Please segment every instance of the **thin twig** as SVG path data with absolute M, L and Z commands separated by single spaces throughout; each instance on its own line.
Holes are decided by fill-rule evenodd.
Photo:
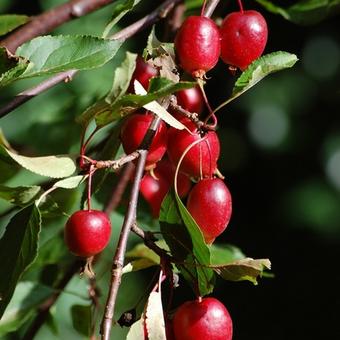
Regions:
M 85 15 L 107 5 L 112 3 L 112 0 L 71 0 L 71 1 L 51 9 L 35 17 L 29 22 L 11 34 L 0 42 L 0 45 L 5 47 L 13 53 L 23 43 L 32 39 L 33 38 L 50 32 L 61 25 L 71 20 Z
M 53 87 L 63 81 L 67 82 L 71 81 L 78 71 L 76 70 L 70 70 L 53 76 L 42 82 L 36 86 L 22 92 L 16 96 L 8 103 L 0 109 L 0 118 L 3 117 L 15 109 L 36 96 Z M 167 0 L 153 11 L 141 19 L 109 37 L 112 40 L 124 40 L 131 37 L 135 34 L 159 20 L 163 18 L 173 6 L 180 2 L 182 0 Z
M 169 105 L 172 110 L 181 114 L 185 117 L 189 119 L 199 128 L 201 128 L 208 131 L 209 130 L 216 130 L 216 126 L 211 125 L 206 123 L 202 121 L 197 117 L 199 117 L 198 113 L 191 112 L 186 110 L 179 105 L 175 96 L 171 96 Z
M 131 231 L 141 238 L 143 239 L 145 245 L 152 250 L 164 260 L 168 260 L 170 262 L 176 262 L 172 257 L 171 255 L 167 253 L 167 251 L 159 247 L 155 242 L 155 238 L 152 232 L 145 231 L 138 226 L 136 222 L 131 226 Z
M 109 340 L 112 326 L 112 322 L 114 314 L 116 300 L 121 280 L 123 266 L 128 238 L 132 225 L 135 223 L 140 184 L 144 170 L 148 149 L 153 139 L 155 133 L 161 121 L 160 117 L 155 117 L 141 144 L 141 149 L 139 150 L 140 156 L 137 165 L 134 180 L 131 191 L 129 204 L 127 212 L 125 216 L 118 243 L 113 260 L 111 280 L 109 291 L 105 307 L 105 311 L 101 326 L 101 336 L 103 340 Z
M 112 211 L 116 209 L 121 201 L 123 195 L 135 168 L 132 162 L 129 162 L 124 168 L 120 176 L 119 181 L 116 186 L 112 192 L 111 197 L 104 210 L 106 214 L 110 215 L 111 211 Z
M 96 169 L 100 169 L 109 168 L 115 171 L 121 168 L 125 164 L 133 161 L 139 157 L 140 157 L 140 152 L 141 151 L 137 150 L 130 154 L 122 156 L 116 160 L 109 160 L 95 161 L 94 165 Z

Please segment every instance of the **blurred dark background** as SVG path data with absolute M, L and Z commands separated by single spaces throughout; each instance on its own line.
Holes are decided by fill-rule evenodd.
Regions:
M 304 27 L 293 24 L 280 17 L 269 13 L 252 1 L 246 1 L 243 6 L 260 10 L 268 21 L 269 39 L 266 52 L 282 50 L 297 54 L 299 61 L 293 69 L 269 76 L 254 88 L 218 113 L 220 138 L 223 146 L 220 168 L 233 195 L 233 217 L 228 229 L 218 241 L 231 243 L 240 247 L 246 255 L 255 258 L 270 258 L 275 277 L 261 279 L 258 286 L 247 283 L 218 282 L 214 295 L 222 300 L 234 318 L 234 340 L 340 339 L 339 311 L 340 307 L 339 289 L 340 285 L 339 265 L 340 255 L 340 37 L 339 16 L 331 17 L 318 24 Z M 78 133 L 78 127 L 66 127 L 93 99 L 106 93 L 113 73 L 107 74 L 107 67 L 98 71 L 84 72 L 71 85 L 62 85 L 27 104 L 2 120 L 0 125 L 12 144 L 42 152 L 46 150 L 66 153 L 77 150 L 77 138 L 65 141 L 63 137 Z M 215 107 L 230 94 L 235 79 L 221 62 L 209 75 L 207 91 L 211 105 Z M 64 25 L 58 32 L 98 34 L 110 16 L 109 8 L 82 19 L 82 25 L 76 22 Z M 37 1 L 2 0 L 0 6 L 2 12 L 34 14 L 64 1 L 46 0 Z M 128 42 L 126 49 L 141 52 L 146 42 L 149 29 Z M 142 16 L 155 2 L 147 2 L 139 6 L 137 11 L 122 21 L 121 26 Z M 215 17 L 222 17 L 232 10 L 237 10 L 236 1 L 225 1 L 218 7 Z M 175 304 L 194 297 L 186 287 L 175 290 Z M 26 80 L 1 94 L 3 101 L 32 83 Z M 60 103 L 64 103 L 61 114 Z

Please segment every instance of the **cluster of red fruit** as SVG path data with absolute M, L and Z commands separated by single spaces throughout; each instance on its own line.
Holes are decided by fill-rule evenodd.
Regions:
M 222 180 L 216 177 L 220 146 L 219 140 L 215 131 L 198 127 L 194 122 L 176 112 L 172 112 L 188 129 L 179 130 L 172 127 L 168 128 L 163 121 L 159 125 L 149 149 L 146 161 L 146 172 L 141 180 L 140 192 L 149 204 L 154 217 L 158 218 L 162 201 L 174 182 L 175 170 L 179 166 L 177 181 L 178 194 L 182 198 L 187 197 L 187 208 L 199 227 L 207 244 L 211 244 L 226 228 L 231 217 L 232 203 L 230 192 Z M 191 16 L 186 19 L 176 35 L 175 44 L 176 53 L 180 66 L 195 78 L 201 78 L 217 64 L 219 57 L 231 67 L 243 70 L 263 53 L 267 39 L 267 24 L 261 14 L 253 10 L 241 11 L 227 15 L 220 28 L 209 18 L 202 16 Z M 215 298 L 205 298 L 199 300 L 187 302 L 178 308 L 172 321 L 172 330 L 176 340 L 198 339 L 232 340 L 232 321 L 226 308 Z M 100 211 L 88 209 L 75 212 L 68 220 L 65 229 L 65 241 L 71 252 L 78 256 L 89 257 L 101 252 L 107 245 L 111 232 L 111 224 L 107 215 Z M 121 139 L 124 151 L 128 154 L 138 149 L 153 119 L 153 115 L 142 111 L 127 118 L 121 130 Z M 203 111 L 204 100 L 200 89 L 198 87 L 176 92 L 177 102 L 184 110 L 199 114 Z M 133 92 L 133 84 L 136 79 L 147 89 L 151 78 L 158 75 L 158 70 L 138 56 L 135 69 L 128 92 Z M 192 180 L 197 183 L 192 188 Z
M 146 161 L 146 168 L 151 169 L 151 173 L 147 172 L 142 179 L 140 189 L 141 193 L 150 205 L 154 217 L 158 217 L 162 201 L 174 182 L 175 169 L 183 154 L 187 152 L 181 162 L 177 179 L 178 195 L 183 198 L 189 194 L 187 201 L 187 207 L 203 233 L 206 243 L 211 244 L 216 237 L 222 233 L 228 224 L 231 214 L 231 196 L 228 189 L 222 180 L 214 177 L 220 152 L 220 146 L 218 137 L 215 131 L 201 131 L 192 121 L 185 117 L 178 114 L 176 116 L 189 130 L 179 130 L 173 127 L 167 128 L 166 124 L 162 121 L 156 132 L 148 153 Z M 153 119 L 153 115 L 141 112 L 131 115 L 124 124 L 121 131 L 122 144 L 125 152 L 130 153 L 136 150 L 141 143 Z M 203 97 L 198 87 L 180 91 L 176 95 L 178 104 L 184 109 L 191 112 L 201 113 L 204 105 Z M 137 79 L 147 89 L 149 80 L 158 72 L 151 66 L 138 57 L 136 69 L 131 80 Z M 191 184 L 190 177 L 198 181 L 190 192 Z
M 175 46 L 181 67 L 196 78 L 200 78 L 217 64 L 219 57 L 228 65 L 244 70 L 256 59 L 260 57 L 263 52 L 266 45 L 268 32 L 266 21 L 260 13 L 254 10 L 243 11 L 242 9 L 238 12 L 233 12 L 226 16 L 222 23 L 221 28 L 218 28 L 214 21 L 209 18 L 201 16 L 191 16 L 186 19 L 177 33 L 175 41 Z

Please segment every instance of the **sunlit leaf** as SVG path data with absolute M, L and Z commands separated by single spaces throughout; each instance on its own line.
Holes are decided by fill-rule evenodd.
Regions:
M 86 175 L 82 176 L 83 175 L 79 175 L 77 176 L 73 176 L 59 181 L 53 184 L 54 187 L 62 188 L 67 189 L 73 189 L 78 187 L 87 177 Z
M 126 340 L 138 340 L 145 339 L 144 332 L 144 318 L 142 318 L 137 321 L 131 326 L 127 335 Z
M 96 37 L 88 36 L 59 36 L 48 36 L 38 37 L 30 41 L 19 47 L 16 53 L 20 56 L 26 58 L 30 61 L 30 65 L 20 78 L 25 78 L 61 72 L 74 69 L 79 70 L 86 70 L 102 66 L 115 56 L 123 41 L 111 40 L 107 40 Z
M 70 176 L 74 173 L 76 169 L 76 165 L 73 159 L 66 155 L 47 156 L 41 157 L 29 157 L 20 155 L 13 152 L 9 150 L 5 149 L 6 153 L 15 161 L 20 165 L 26 169 L 30 171 L 38 174 L 43 176 L 55 178 L 61 178 Z M 1 145 L 0 149 L 3 148 Z
M 151 292 L 148 299 L 145 315 L 145 321 L 147 330 L 148 340 L 166 340 L 165 325 L 163 310 L 162 304 L 161 293 L 159 292 Z

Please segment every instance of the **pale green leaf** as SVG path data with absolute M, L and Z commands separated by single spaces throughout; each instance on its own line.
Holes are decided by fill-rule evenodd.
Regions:
M 73 159 L 66 155 L 49 156 L 39 157 L 28 157 L 20 155 L 6 149 L 5 150 L 8 155 L 21 166 L 30 171 L 38 174 L 44 176 L 54 178 L 61 178 L 70 176 L 74 173 L 76 169 L 76 165 Z
M 143 317 L 137 321 L 131 326 L 127 335 L 126 340 L 138 340 L 145 339 L 144 330 L 144 319 Z
M 67 189 L 73 189 L 78 187 L 87 177 L 87 175 L 81 176 L 83 175 L 79 175 L 77 176 L 73 176 L 59 181 L 53 184 L 54 187 L 62 188 Z
M 151 292 L 149 296 L 146 309 L 145 318 L 146 325 L 148 337 L 149 340 L 167 340 L 166 338 L 165 325 L 163 309 L 162 305 L 161 292 Z
M 77 35 L 71 36 L 48 36 L 38 37 L 26 43 L 18 48 L 17 55 L 27 58 L 30 62 L 29 66 L 19 78 L 25 78 L 61 72 L 69 70 L 87 70 L 102 66 L 115 56 L 123 41 L 111 40 L 107 40 L 91 36 L 81 36 Z

